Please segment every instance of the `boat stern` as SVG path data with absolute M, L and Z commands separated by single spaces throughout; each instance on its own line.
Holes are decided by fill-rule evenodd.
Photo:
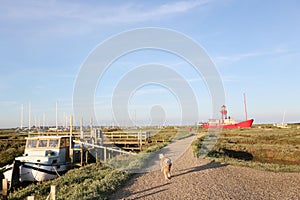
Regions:
M 9 189 L 16 186 L 20 183 L 20 170 L 21 162 L 17 160 L 15 160 L 13 164 L 7 165 L 4 167 L 2 169 L 3 178 L 7 180 L 9 185 Z

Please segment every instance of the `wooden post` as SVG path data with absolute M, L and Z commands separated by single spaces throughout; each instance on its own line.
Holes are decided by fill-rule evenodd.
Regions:
M 139 131 L 139 146 L 140 152 L 142 149 L 142 133 L 143 132 Z
M 101 144 L 102 147 L 104 144 L 104 135 L 102 131 L 103 130 L 100 130 Z
M 107 158 L 106 160 L 107 147 L 104 147 L 104 162 L 106 162 Z
M 28 195 L 27 200 L 35 200 L 35 196 L 29 196 Z
M 2 195 L 6 197 L 8 194 L 8 180 L 6 179 L 2 179 Z
M 95 144 L 98 145 L 99 144 L 98 139 L 98 130 L 96 127 L 94 130 Z
M 96 163 L 98 164 L 99 163 L 98 156 L 99 156 L 98 153 L 98 149 L 96 147 L 95 152 L 96 150 L 95 154 L 96 158 Z
M 83 144 L 80 144 L 81 149 L 80 154 L 81 154 L 80 157 L 80 165 L 82 168 L 83 164 L 83 160 L 84 152 Z
M 73 150 L 72 143 L 73 143 L 72 139 L 72 135 L 73 123 L 73 118 L 71 114 L 70 119 L 70 143 L 69 152 L 69 156 L 71 163 L 72 166 L 73 164 Z
M 50 200 L 56 200 L 56 186 L 55 185 L 51 185 L 50 194 Z
M 94 119 L 90 118 L 90 136 L 92 139 L 93 135 L 93 120 Z
M 84 139 L 83 130 L 83 126 L 82 128 L 83 124 L 83 118 L 81 118 L 80 121 L 80 139 L 84 140 L 82 139 Z
M 86 151 L 86 164 L 88 164 L 88 155 L 89 151 L 87 149 Z

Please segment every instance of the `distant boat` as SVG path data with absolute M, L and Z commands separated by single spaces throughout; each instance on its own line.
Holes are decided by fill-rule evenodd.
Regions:
M 222 117 L 221 119 L 211 120 L 205 123 L 201 123 L 201 126 L 204 128 L 222 128 L 227 129 L 244 128 L 249 128 L 252 126 L 254 119 L 246 119 L 245 121 L 237 122 L 233 119 L 229 117 L 227 117 L 227 110 L 225 105 L 223 105 L 221 111 Z
M 285 116 L 286 112 L 284 111 L 282 123 L 275 124 L 273 125 L 279 128 L 289 128 L 287 124 L 283 121 L 285 121 Z
M 39 136 L 37 137 L 33 137 L 27 138 L 24 155 L 16 158 L 13 164 L 5 166 L 2 170 L 4 176 L 8 181 L 11 187 L 17 185 L 21 182 L 27 181 L 31 182 L 48 180 L 56 178 L 69 170 L 71 166 L 70 149 L 70 142 L 73 137 L 67 136 Z

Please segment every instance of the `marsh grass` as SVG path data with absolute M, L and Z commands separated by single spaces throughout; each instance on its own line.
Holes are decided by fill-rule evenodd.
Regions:
M 268 171 L 277 172 L 300 172 L 300 166 L 298 165 L 290 165 L 271 163 L 265 163 L 253 161 L 248 161 L 231 158 L 226 156 L 220 157 L 216 157 L 210 156 L 208 158 L 217 162 L 224 163 L 231 165 L 246 167 L 254 168 L 256 169 Z
M 46 199 L 49 194 L 51 185 L 57 185 L 57 200 L 64 199 L 76 200 L 79 199 L 108 199 L 109 193 L 115 190 L 119 187 L 126 181 L 130 178 L 130 174 L 120 171 L 112 169 L 102 165 L 96 164 L 91 164 L 86 166 L 79 169 L 74 169 L 69 171 L 64 175 L 54 180 L 37 183 L 34 183 L 24 188 L 20 188 L 15 191 L 9 195 L 8 199 L 18 200 L 25 199 L 29 196 L 33 195 L 37 199 Z
M 238 129 L 223 129 L 218 141 L 213 150 L 208 154 L 208 158 L 235 165 L 251 167 L 271 171 L 300 172 L 300 129 L 293 127 L 286 129 L 282 129 L 268 126 L 264 128 Z M 201 145 L 201 140 L 197 141 L 193 145 L 194 152 L 197 153 L 198 149 Z
M 15 157 L 20 156 L 23 154 L 24 150 L 24 144 L 18 142 L 10 143 L 5 142 L 1 141 L 0 142 L 0 167 L 2 167 L 13 162 Z

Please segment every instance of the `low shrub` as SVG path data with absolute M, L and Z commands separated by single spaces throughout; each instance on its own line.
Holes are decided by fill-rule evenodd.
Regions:
M 109 194 L 114 191 L 118 188 L 126 181 L 130 178 L 129 173 L 112 169 L 108 167 L 98 164 L 91 164 L 81 168 L 68 171 L 66 174 L 54 180 L 46 181 L 44 182 L 34 183 L 24 188 L 20 188 L 9 195 L 8 199 L 17 200 L 25 199 L 28 196 L 35 196 L 35 199 L 46 199 L 49 194 L 51 185 L 57 185 L 57 199 L 60 200 L 66 199 L 70 200 L 75 199 L 89 200 L 94 199 L 108 199 Z

